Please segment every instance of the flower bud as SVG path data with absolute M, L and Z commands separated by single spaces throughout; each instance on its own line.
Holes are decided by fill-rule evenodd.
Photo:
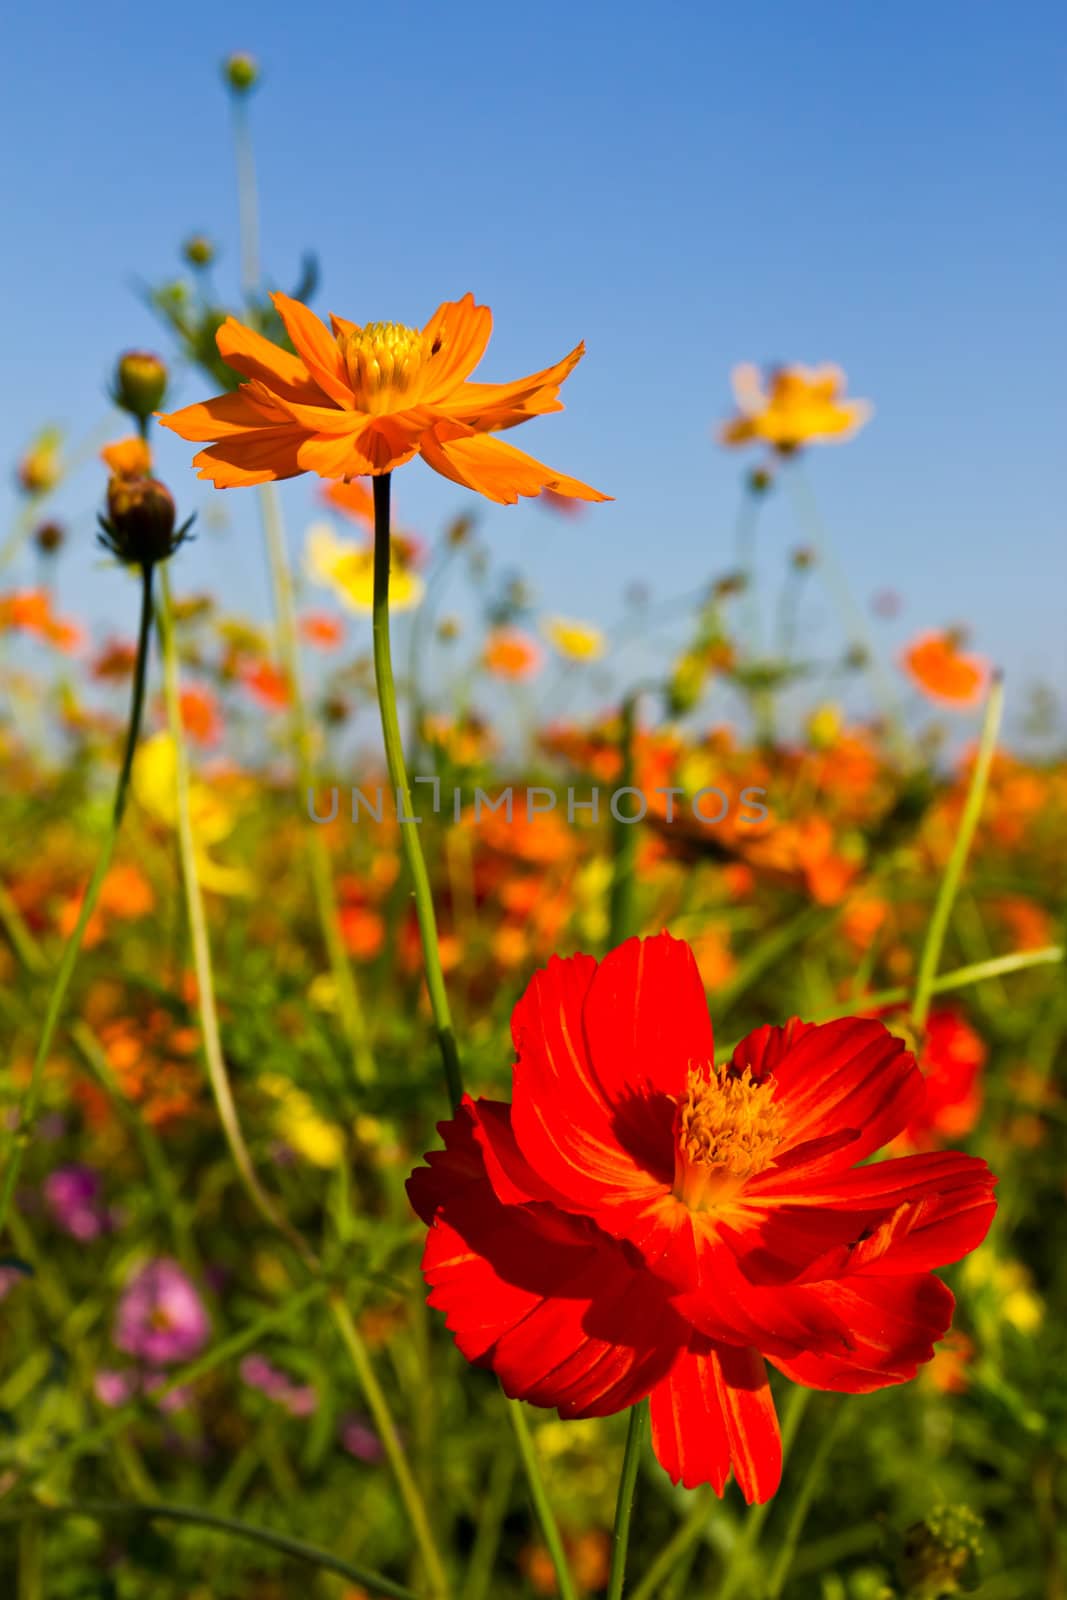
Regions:
M 924 1520 L 905 1531 L 899 1560 L 900 1576 L 916 1600 L 942 1600 L 942 1597 L 971 1591 L 975 1587 L 976 1573 L 975 1559 L 981 1549 L 978 1533 L 981 1527 L 980 1519 L 965 1506 L 936 1508 Z
M 757 467 L 750 472 L 748 479 L 748 486 L 750 493 L 757 496 L 767 493 L 773 485 L 774 477 L 770 469 L 766 467 Z
M 162 359 L 150 352 L 136 350 L 127 352 L 118 360 L 112 397 L 118 406 L 141 421 L 145 421 L 159 408 L 164 395 L 168 378 L 167 369 Z
M 259 67 L 255 59 L 250 54 L 238 52 L 230 55 L 223 63 L 223 77 L 228 87 L 240 96 L 252 91 L 259 79 Z
M 57 553 L 65 540 L 65 532 L 62 525 L 54 521 L 47 521 L 38 526 L 34 534 L 34 539 L 38 549 L 42 555 L 51 556 Z
M 107 517 L 99 519 L 101 528 L 100 543 L 122 562 L 146 567 L 169 558 L 184 538 L 192 519 L 176 530 L 176 511 L 173 498 L 165 485 L 153 478 L 127 479 L 114 476 L 109 480 L 107 496 Z
M 801 572 L 809 570 L 816 564 L 816 552 L 809 546 L 799 546 L 794 549 L 790 558 L 794 570 Z
M 62 474 L 59 458 L 60 435 L 55 429 L 45 429 L 35 439 L 18 464 L 17 479 L 19 486 L 27 495 L 36 496 L 47 494 L 57 486 Z
M 185 241 L 182 252 L 186 262 L 193 268 L 205 268 L 211 265 L 215 258 L 215 248 L 212 242 L 206 235 L 196 234 L 191 236 Z

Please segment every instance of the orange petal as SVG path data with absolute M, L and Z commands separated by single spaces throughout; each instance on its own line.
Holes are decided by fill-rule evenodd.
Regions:
M 222 395 L 204 402 L 194 404 L 173 413 L 156 415 L 159 423 L 189 441 L 215 441 L 279 423 L 281 417 L 262 403 L 257 403 L 249 392 L 249 386 L 245 385 L 235 392 Z
M 346 379 L 344 366 L 339 346 L 319 319 L 302 303 L 277 291 L 270 296 L 293 343 L 312 377 L 325 394 L 346 409 L 351 409 L 353 402 L 352 390 Z
M 426 384 L 419 397 L 424 403 L 440 399 L 454 389 L 476 366 L 484 353 L 492 329 L 492 315 L 489 308 L 476 305 L 469 292 L 459 302 L 443 302 L 422 331 L 431 346 L 440 340 L 440 352 L 431 358 L 426 375 Z
M 296 356 L 276 345 L 257 332 L 230 317 L 216 332 L 216 344 L 222 358 L 232 369 L 247 378 L 258 380 L 274 391 L 291 398 L 316 399 L 317 391 L 303 362 Z
M 296 476 L 304 469 L 298 459 L 298 450 L 308 435 L 296 427 L 263 427 L 219 442 L 195 456 L 193 464 L 200 468 L 199 478 L 211 480 L 218 488 L 252 485 Z
M 464 383 L 448 400 L 446 408 L 449 416 L 468 423 L 479 431 L 495 430 L 513 426 L 530 416 L 563 410 L 562 403 L 558 399 L 559 387 L 585 354 L 583 341 L 562 360 L 549 368 L 508 384 L 480 384 Z
M 605 501 L 612 498 L 573 478 L 564 475 L 509 445 L 485 435 L 441 441 L 436 431 L 422 435 L 418 448 L 427 464 L 444 476 L 501 504 L 515 504 L 519 496 L 535 496 L 548 487 L 561 496 L 592 501 Z

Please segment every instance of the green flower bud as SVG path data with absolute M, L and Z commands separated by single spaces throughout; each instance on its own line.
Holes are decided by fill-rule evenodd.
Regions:
M 167 367 L 161 358 L 150 352 L 135 350 L 124 353 L 117 364 L 112 397 L 118 406 L 143 423 L 159 408 L 165 392 L 168 379 Z

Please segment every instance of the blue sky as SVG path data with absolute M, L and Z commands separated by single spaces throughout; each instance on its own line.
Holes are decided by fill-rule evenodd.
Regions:
M 854 443 L 811 453 L 810 470 L 839 554 L 860 598 L 888 585 L 905 597 L 903 616 L 882 632 L 888 648 L 921 627 L 969 622 L 975 646 L 1005 665 L 1015 703 L 1029 679 L 1067 680 L 1064 453 L 1064 18 L 1059 6 L 857 5 L 486 5 L 185 5 L 173 8 L 63 4 L 16 8 L 7 26 L 3 103 L 6 322 L 0 432 L 10 462 L 39 423 L 54 420 L 80 435 L 108 414 L 102 394 L 115 352 L 132 345 L 165 346 L 131 285 L 173 275 L 182 238 L 201 228 L 220 244 L 219 286 L 236 297 L 238 274 L 234 170 L 219 58 L 237 48 L 258 56 L 264 79 L 252 102 L 266 267 L 280 286 L 292 286 L 303 249 L 314 249 L 323 269 L 316 310 L 415 323 L 468 289 L 494 309 L 495 331 L 480 377 L 500 380 L 544 366 L 585 337 L 589 354 L 565 387 L 566 412 L 523 427 L 521 446 L 617 496 L 572 525 L 531 504 L 485 509 L 481 525 L 503 562 L 526 571 L 549 609 L 611 623 L 628 582 L 640 578 L 665 597 L 730 566 L 740 461 L 713 446 L 710 429 L 730 409 L 729 370 L 739 360 L 839 361 L 877 414 Z M 265 611 L 267 597 L 252 493 L 222 496 L 230 525 L 182 554 L 181 587 L 224 586 L 246 610 Z M 90 468 L 66 487 L 58 503 L 75 537 L 58 579 L 61 600 L 101 621 L 126 624 L 131 593 L 93 550 L 92 515 L 101 481 Z M 416 463 L 398 475 L 394 497 L 404 522 L 430 533 L 470 498 Z M 214 495 L 188 471 L 189 448 L 167 439 L 160 464 L 185 509 Z M 761 538 L 768 572 L 797 538 L 785 505 L 770 506 Z M 309 486 L 284 490 L 294 548 L 311 510 Z M 206 385 L 190 373 L 174 399 L 201 398 Z

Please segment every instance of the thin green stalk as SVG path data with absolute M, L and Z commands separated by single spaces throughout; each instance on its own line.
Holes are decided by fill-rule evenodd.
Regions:
M 18 1567 L 17 1600 L 43 1600 L 44 1592 L 43 1572 L 44 1536 L 39 1521 L 31 1521 L 20 1523 L 18 1534 Z
M 1061 965 L 1067 956 L 1067 947 L 1051 946 L 1041 950 L 1018 952 L 951 970 L 931 980 L 930 994 L 950 993 L 982 982 L 991 977 L 998 977 L 1044 965 Z M 889 1006 L 904 1004 L 911 998 L 911 992 L 906 986 L 896 986 L 865 995 L 855 995 L 840 1005 L 811 1019 L 819 1024 L 847 1016 L 859 1015 Z M 717 1058 L 723 1059 L 730 1054 L 737 1040 L 717 1048 Z
M 291 697 L 290 709 L 293 747 L 296 758 L 300 793 L 307 808 L 316 786 L 311 734 L 301 678 L 292 580 L 276 485 L 267 483 L 259 489 L 259 503 L 270 572 L 280 654 Z M 377 1076 L 361 997 L 344 942 L 331 863 L 321 828 L 308 816 L 307 842 L 313 894 L 331 972 L 336 987 L 341 1020 L 354 1063 L 357 1080 L 365 1085 Z
M 493 1462 L 484 1494 L 461 1600 L 485 1600 L 489 1593 L 504 1518 L 509 1503 L 515 1468 L 510 1450 Z
M 0 1526 L 81 1517 L 103 1522 L 116 1521 L 141 1522 L 166 1521 L 197 1526 L 255 1543 L 324 1571 L 334 1573 L 392 1600 L 420 1600 L 414 1592 L 382 1575 L 341 1560 L 326 1551 L 306 1542 L 196 1507 L 166 1503 L 138 1504 L 87 1501 L 60 1505 L 35 1504 L 0 1512 Z
M 191 815 L 189 767 L 180 704 L 179 669 L 169 586 L 165 571 L 161 575 L 161 597 L 158 621 L 164 669 L 164 689 L 169 728 L 175 749 L 177 788 L 178 835 L 197 990 L 197 999 L 205 1063 L 222 1130 L 242 1184 L 259 1215 L 287 1239 L 305 1264 L 311 1267 L 315 1261 L 309 1247 L 260 1184 L 241 1129 L 221 1046 L 209 934 L 196 858 L 196 847 Z
M 715 1600 L 732 1600 L 742 1586 L 752 1578 L 751 1568 L 753 1551 L 771 1507 L 771 1501 L 748 1508 L 740 1538 L 730 1554 L 729 1564 Z M 783 1412 L 781 1429 L 783 1464 L 787 1458 L 813 1391 L 795 1384 L 790 1389 Z
M 917 752 L 906 728 L 894 688 L 881 666 L 865 619 L 854 598 L 846 576 L 836 556 L 821 518 L 812 488 L 797 456 L 783 474 L 798 522 L 816 553 L 816 563 L 838 607 L 850 643 L 862 656 L 886 721 L 888 736 L 903 764 L 910 768 L 917 764 Z
M 422 1560 L 432 1595 L 442 1598 L 448 1594 L 448 1585 L 442 1561 L 437 1551 L 425 1505 L 409 1466 L 385 1396 L 378 1382 L 365 1345 L 345 1301 L 336 1293 L 330 1297 L 330 1308 L 336 1325 L 350 1356 L 409 1518 L 414 1539 Z
M 253 303 L 260 286 L 258 198 L 253 144 L 248 120 L 246 99 L 239 91 L 232 94 L 234 141 L 237 170 L 240 249 L 242 287 L 246 302 Z
M 745 581 L 744 598 L 744 626 L 747 637 L 743 641 L 743 654 L 747 661 L 759 656 L 761 648 L 761 633 L 758 595 L 755 566 L 756 550 L 756 537 L 763 494 L 756 492 L 747 484 L 738 511 L 735 532 L 735 548 L 737 567 Z
M 1003 683 L 998 673 L 992 684 L 987 703 L 978 750 L 962 815 L 957 829 L 952 851 L 940 884 L 920 958 L 911 1015 L 913 1025 L 920 1033 L 926 1024 L 937 966 L 969 851 L 982 809 L 998 736 L 1003 708 Z
M 560 1600 L 577 1600 L 577 1594 L 557 1524 L 544 1485 L 522 1403 L 509 1399 L 507 1403 L 537 1520 L 556 1575 Z
M 413 809 L 411 792 L 404 759 L 391 654 L 389 614 L 390 538 L 390 473 L 373 477 L 375 533 L 372 625 L 375 672 L 387 764 L 396 799 L 402 845 L 412 884 L 430 1002 L 450 1100 L 455 1111 L 463 1097 L 460 1061 L 441 964 L 432 890 Z
M 662 1593 L 663 1585 L 702 1536 L 715 1497 L 707 1488 L 702 1492 L 698 1491 L 695 1504 L 687 1517 L 679 1525 L 670 1539 L 659 1552 L 632 1591 L 630 1600 L 654 1600 Z
M 649 1416 L 648 1400 L 642 1400 L 630 1408 L 628 1429 L 618 1490 L 613 1536 L 611 1571 L 605 1600 L 621 1600 L 624 1588 L 626 1563 L 635 1487 L 642 1448 L 648 1432 Z
M 636 866 L 639 826 L 638 822 L 622 820 L 613 814 L 612 837 L 613 873 L 611 886 L 608 949 L 614 949 L 635 932 L 635 916 Z M 621 757 L 620 788 L 628 789 L 633 787 L 635 767 L 635 745 L 638 692 L 633 692 L 624 699 L 621 711 L 620 741 Z
M 141 611 L 127 735 L 107 834 L 82 903 L 78 919 L 64 950 L 51 993 L 28 1084 L 9 1141 L 0 1201 L 0 1235 L 5 1225 L 23 1159 L 39 1109 L 45 1067 L 84 936 L 111 863 L 125 809 L 131 771 L 142 719 L 151 631 L 153 565 L 142 567 Z
M 766 1600 L 777 1600 L 788 1578 L 802 1531 L 825 1465 L 834 1444 L 846 1408 L 839 1403 L 824 1427 L 813 1455 L 790 1509 L 790 1515 L 782 1543 L 773 1563 L 766 1590 Z

